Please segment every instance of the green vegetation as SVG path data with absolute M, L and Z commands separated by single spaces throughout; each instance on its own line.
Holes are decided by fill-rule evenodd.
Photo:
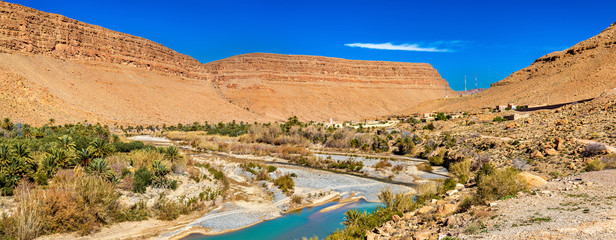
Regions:
M 433 156 L 428 159 L 428 160 L 431 165 L 436 166 L 442 166 L 444 162 L 443 158 L 439 156 Z
M 598 159 L 596 159 L 589 162 L 588 162 L 585 168 L 586 171 L 599 171 L 604 169 L 605 167 L 605 166 L 604 162 Z
M 527 190 L 528 188 L 527 184 L 518 177 L 518 171 L 513 168 L 495 169 L 489 164 L 484 164 L 478 173 L 476 178 L 477 186 L 477 197 L 479 200 L 488 201 L 499 199 L 509 196 L 514 196 L 518 192 Z
M 291 175 L 290 174 L 286 174 L 274 180 L 273 183 L 284 193 L 289 196 L 293 195 L 294 187 L 294 181 Z
M 178 182 L 168 179 L 170 172 L 183 173 L 188 161 L 175 147 L 160 148 L 146 145 L 140 142 L 121 142 L 118 136 L 112 135 L 107 127 L 99 124 L 68 124 L 61 126 L 46 125 L 39 127 L 32 127 L 28 125 L 13 124 L 9 119 L 4 119 L 0 125 L 0 184 L 1 195 L 14 196 L 17 210 L 13 215 L 0 217 L 0 239 L 31 239 L 42 235 L 67 232 L 77 232 L 83 235 L 91 233 L 106 225 L 119 222 L 144 220 L 152 216 L 164 219 L 171 219 L 179 216 L 173 212 L 165 212 L 170 209 L 179 209 L 178 213 L 185 214 L 203 206 L 202 201 L 209 201 L 221 194 L 218 190 L 206 192 L 200 198 L 160 201 L 160 208 L 149 208 L 143 201 L 131 206 L 127 206 L 119 201 L 120 189 L 141 193 L 146 192 L 148 187 L 168 188 L 173 189 L 178 188 Z
M 494 118 L 493 121 L 494 122 L 502 122 L 507 121 L 506 119 L 500 116 L 498 116 Z

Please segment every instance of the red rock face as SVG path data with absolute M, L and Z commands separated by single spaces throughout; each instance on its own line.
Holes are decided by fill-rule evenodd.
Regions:
M 176 52 L 152 41 L 77 21 L 60 15 L 43 12 L 19 5 L 0 1 L 0 51 L 9 53 L 20 52 L 46 55 L 59 57 L 67 59 L 92 60 L 97 60 L 109 63 L 120 64 L 145 68 L 186 77 L 202 78 L 199 68 L 201 64 L 196 60 L 190 57 Z
M 392 114 L 424 101 L 454 95 L 448 84 L 430 64 L 348 60 L 336 58 L 258 53 L 240 55 L 205 64 L 148 40 L 70 19 L 60 15 L 42 12 L 19 5 L 0 2 L 0 88 L 7 90 L 0 94 L 0 106 L 15 110 L 9 114 L 27 120 L 46 122 L 50 118 L 71 122 L 89 119 L 104 122 L 149 123 L 164 122 L 169 123 L 203 121 L 258 120 L 262 121 L 283 120 L 294 114 L 304 120 L 328 121 L 331 117 L 335 120 L 355 120 Z M 18 79 L 23 88 L 15 88 L 14 79 Z M 28 96 L 42 96 L 38 99 L 25 96 L 23 92 L 30 92 Z

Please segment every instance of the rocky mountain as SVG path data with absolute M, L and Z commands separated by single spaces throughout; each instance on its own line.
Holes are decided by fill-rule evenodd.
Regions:
M 91 121 L 146 124 L 155 123 L 191 123 L 195 121 L 262 121 L 283 120 L 295 114 L 303 120 L 327 121 L 331 118 L 337 121 L 375 117 L 395 113 L 426 100 L 438 98 L 453 94 L 447 83 L 431 65 L 422 63 L 403 63 L 349 60 L 324 57 L 257 53 L 241 55 L 203 64 L 188 56 L 176 52 L 152 41 L 81 22 L 66 17 L 0 1 L 0 106 L 0 115 L 26 122 L 43 123 L 52 118 L 59 122 Z
M 572 102 L 597 97 L 607 89 L 616 88 L 616 22 L 596 36 L 581 42 L 563 51 L 559 51 L 548 54 L 538 59 L 529 66 L 514 73 L 499 82 L 492 84 L 490 88 L 478 94 L 470 96 L 431 101 L 412 108 L 406 112 L 454 111 L 478 109 L 482 107 L 492 107 L 498 104 L 514 103 L 520 105 L 531 105 L 554 104 Z

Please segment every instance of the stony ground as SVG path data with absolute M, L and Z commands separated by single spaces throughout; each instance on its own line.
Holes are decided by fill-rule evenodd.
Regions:
M 495 218 L 486 221 L 487 228 L 481 231 L 487 232 L 474 235 L 466 235 L 462 238 L 473 239 L 477 238 L 486 239 L 614 239 L 616 235 L 616 170 L 606 170 L 604 171 L 590 172 L 551 181 L 541 187 L 531 195 L 526 195 L 513 199 L 499 201 L 492 209 Z
M 589 172 L 558 179 L 554 179 L 526 193 L 520 193 L 517 197 L 493 202 L 486 206 L 472 207 L 468 212 L 456 213 L 464 196 L 470 193 L 472 189 L 461 189 L 454 191 L 443 200 L 434 201 L 415 211 L 405 214 L 400 218 L 395 218 L 370 232 L 368 239 L 438 239 L 448 236 L 462 239 L 613 239 L 616 235 L 616 170 L 605 170 L 603 171 Z

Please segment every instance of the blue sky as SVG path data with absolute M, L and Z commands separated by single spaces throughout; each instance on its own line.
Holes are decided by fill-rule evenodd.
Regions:
M 38 0 L 9 0 L 17 3 L 43 11 L 61 14 L 71 18 L 155 41 L 177 51 L 191 56 L 202 62 L 208 62 L 239 54 L 254 52 L 264 52 L 288 54 L 317 55 L 350 59 L 413 62 L 424 62 L 432 64 L 455 90 L 464 90 L 464 74 L 469 78 L 469 90 L 477 73 L 480 87 L 489 87 L 490 83 L 503 79 L 512 73 L 531 64 L 535 59 L 553 51 L 561 50 L 597 34 L 616 20 L 616 1 L 463 1 L 387 1 L 383 0 L 363 1 L 291 1 L 236 1 L 232 0 L 200 1 L 176 0 L 172 1 L 110 0 L 64 0 L 60 1 Z

